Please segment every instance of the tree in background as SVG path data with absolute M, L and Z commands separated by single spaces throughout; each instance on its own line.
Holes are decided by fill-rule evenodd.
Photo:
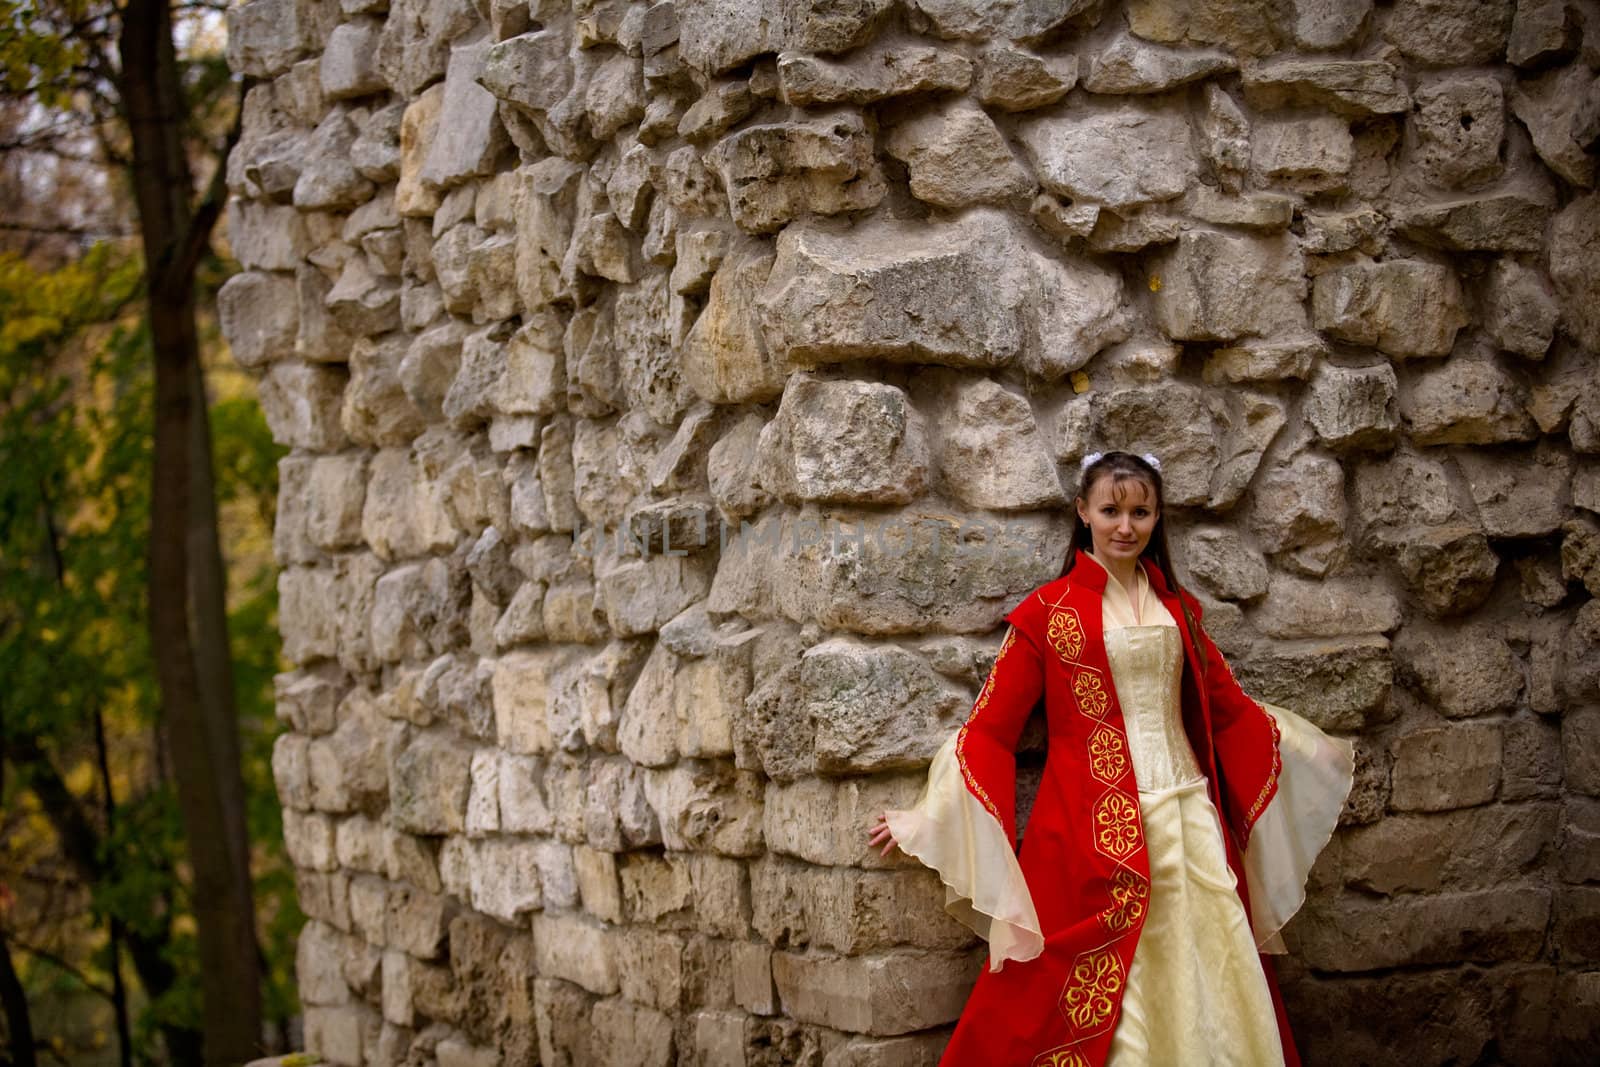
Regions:
M 203 350 L 217 344 L 209 312 L 222 277 L 210 240 L 225 197 L 221 162 L 236 133 L 240 90 L 205 35 L 221 23 L 205 6 L 155 1 L 0 3 L 0 123 L 0 228 L 25 255 L 0 259 L 0 765 L 0 792 L 5 872 L 29 872 L 14 893 L 0 885 L 0 1000 L 13 1062 L 32 1062 L 28 986 L 11 949 L 68 986 L 110 1003 L 122 1061 L 153 1059 L 158 1032 L 170 1063 L 233 1063 L 262 1054 L 262 965 L 269 970 L 267 1013 L 280 1020 L 294 1008 L 287 978 L 298 917 L 270 775 L 271 677 L 277 667 L 272 570 L 259 533 L 272 513 L 277 452 L 251 399 L 233 396 L 208 405 Z M 256 534 L 254 566 L 224 571 L 218 501 Z M 33 930 L 59 930 L 86 910 L 99 934 L 87 953 L 21 940 Z M 267 928 L 258 933 L 251 860 L 271 904 Z M 137 239 L 89 247 L 84 238 L 137 235 Z M 137 987 L 124 986 L 124 952 Z

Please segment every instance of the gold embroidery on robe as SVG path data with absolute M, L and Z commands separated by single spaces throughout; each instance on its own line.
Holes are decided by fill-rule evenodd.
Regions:
M 1080 1053 L 1070 1046 L 1059 1046 L 1039 1054 L 1031 1063 L 1031 1067 L 1089 1067 L 1089 1061 Z
M 1100 673 L 1092 668 L 1081 667 L 1073 675 L 1073 691 L 1079 711 L 1090 718 L 1103 719 L 1110 709 L 1110 697 Z
M 1100 914 L 1101 922 L 1110 933 L 1119 934 L 1126 932 L 1141 920 L 1146 910 L 1150 889 L 1149 882 L 1125 867 L 1113 874 L 1111 892 L 1112 904 Z
M 1068 662 L 1075 662 L 1081 654 L 1085 641 L 1085 634 L 1077 613 L 1073 608 L 1052 610 L 1047 620 L 1047 639 L 1058 655 Z
M 1119 995 L 1125 983 L 1126 977 L 1122 961 L 1112 948 L 1104 948 L 1083 953 L 1075 960 L 1059 1002 L 1070 1028 L 1080 1039 L 1104 1029 L 1111 1023 Z
M 1104 784 L 1110 785 L 1122 778 L 1129 769 L 1126 743 L 1121 733 L 1102 722 L 1091 733 L 1089 739 L 1089 765 L 1092 774 Z
M 1137 802 L 1124 793 L 1113 790 L 1104 794 L 1097 802 L 1094 809 L 1094 844 L 1100 852 L 1120 862 L 1141 846 L 1141 832 Z

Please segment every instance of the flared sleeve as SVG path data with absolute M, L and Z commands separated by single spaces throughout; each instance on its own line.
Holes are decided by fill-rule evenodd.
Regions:
M 1215 743 L 1232 830 L 1240 846 L 1250 906 L 1251 926 L 1260 952 L 1285 953 L 1280 931 L 1304 903 L 1307 878 L 1318 855 L 1328 845 L 1354 781 L 1353 743 L 1329 736 L 1309 720 L 1285 708 L 1255 700 L 1244 693 L 1219 650 L 1202 629 L 1201 634 L 1209 662 L 1206 685 L 1212 710 Z
M 1005 961 L 1037 958 L 1044 948 L 1041 926 L 1015 851 L 1015 749 L 1022 730 L 1043 689 L 1043 662 L 1033 642 L 1011 626 L 965 723 L 945 741 L 933 758 L 926 783 L 915 807 L 888 811 L 885 818 L 900 848 L 938 872 L 946 888 L 946 911 L 988 941 L 991 971 L 999 971 Z
M 1317 857 L 1329 842 L 1353 784 L 1354 770 L 1353 744 L 1346 739 L 1331 737 L 1300 715 L 1272 704 L 1260 703 L 1275 723 L 1281 761 L 1276 790 L 1253 824 L 1243 854 L 1253 929 L 1259 951 L 1278 953 L 1287 951 L 1279 933 L 1304 902 L 1308 875 Z

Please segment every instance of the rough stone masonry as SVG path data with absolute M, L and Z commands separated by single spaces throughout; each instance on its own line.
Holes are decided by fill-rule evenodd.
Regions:
M 1579 1062 L 1600 1026 L 1600 96 L 1600 7 L 1583 0 L 252 0 L 229 10 L 229 58 L 250 79 L 242 141 L 229 161 L 229 242 L 244 270 L 222 290 L 221 320 L 238 362 L 253 369 L 283 459 L 277 533 L 284 657 L 274 769 L 306 914 L 297 967 L 310 1050 L 342 1065 L 933 1065 L 983 951 L 944 911 L 936 874 L 863 847 L 871 814 L 916 799 L 930 754 L 965 715 L 997 647 L 1001 614 L 1060 565 L 1078 457 L 1091 448 L 1153 449 L 1165 462 L 1181 567 L 1247 688 L 1357 741 L 1361 769 L 1342 827 L 1317 868 L 1282 974 L 1309 1063 Z M 1043 754 L 1035 728 L 1020 758 L 1034 783 Z

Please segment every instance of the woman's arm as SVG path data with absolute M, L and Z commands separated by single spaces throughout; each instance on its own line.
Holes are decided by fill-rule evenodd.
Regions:
M 1015 843 L 1015 750 L 1028 718 L 1043 692 L 1043 661 L 1034 643 L 1013 625 L 1008 628 L 992 666 L 966 720 L 954 737 L 954 753 L 964 786 L 1000 824 L 1007 841 Z M 871 845 L 882 845 L 885 856 L 897 843 L 882 814 L 873 825 Z
M 1015 747 L 1032 708 L 1043 691 L 1044 662 L 1035 643 L 1014 625 L 1005 635 L 995 661 L 964 725 L 946 740 L 934 756 L 923 791 L 914 807 L 883 812 L 870 832 L 872 845 L 884 844 L 884 852 L 895 845 L 939 873 L 946 887 L 946 910 L 989 941 L 991 970 L 999 970 L 1006 959 L 1034 959 L 1044 947 L 1039 921 L 1015 851 Z

